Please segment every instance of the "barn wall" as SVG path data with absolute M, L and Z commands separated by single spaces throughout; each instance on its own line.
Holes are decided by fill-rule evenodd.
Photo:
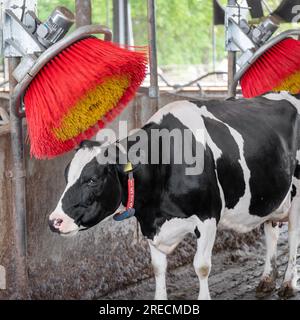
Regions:
M 63 238 L 49 231 L 47 216 L 55 207 L 65 185 L 63 174 L 66 165 L 72 157 L 72 153 L 47 161 L 38 161 L 29 157 L 28 146 L 26 152 L 27 184 L 28 255 L 29 292 L 32 299 L 95 299 L 100 298 L 107 293 L 135 283 L 152 275 L 150 260 L 147 243 L 140 233 L 135 218 L 119 223 L 110 220 L 105 222 L 72 238 Z M 7 290 L 0 290 L 0 298 L 13 298 L 15 287 L 14 281 L 13 244 L 10 231 L 11 201 L 10 195 L 11 183 L 8 173 L 11 168 L 10 153 L 10 139 L 9 134 L 0 136 L 0 262 L 7 270 Z M 129 123 L 129 129 L 141 126 L 155 112 L 149 106 L 148 98 L 140 95 L 119 118 L 123 120 L 127 119 Z M 191 261 L 195 248 L 193 239 L 189 237 L 185 243 L 178 248 L 172 256 L 169 266 L 173 268 Z M 233 246 L 240 246 L 240 239 L 228 234 L 222 234 L 215 248 L 220 251 L 227 243 Z M 168 95 L 163 95 L 159 104 L 163 105 L 178 98 Z M 117 120 L 110 126 L 117 128 Z M 249 241 L 255 239 L 250 236 Z

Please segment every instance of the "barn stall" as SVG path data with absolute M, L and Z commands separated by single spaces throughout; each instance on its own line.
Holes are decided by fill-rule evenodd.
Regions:
M 119 223 L 110 220 L 82 233 L 75 238 L 65 239 L 50 233 L 48 225 L 48 215 L 54 208 L 65 186 L 64 175 L 64 168 L 73 156 L 73 152 L 51 160 L 36 160 L 30 157 L 29 145 L 25 141 L 27 127 L 26 120 L 19 117 L 14 104 L 9 102 L 16 84 L 11 74 L 19 62 L 16 58 L 9 58 L 9 63 L 3 69 L 6 73 L 3 92 L 1 92 L 2 124 L 0 130 L 1 165 L 0 238 L 0 272 L 1 298 L 50 299 L 78 299 L 151 298 L 151 294 L 154 290 L 148 245 L 134 219 Z M 202 85 L 202 77 L 181 86 L 170 85 L 163 75 L 157 73 L 157 57 L 155 19 L 155 1 L 148 0 L 148 31 L 150 54 L 149 82 L 141 87 L 135 98 L 121 115 L 110 126 L 117 130 L 119 120 L 127 120 L 130 129 L 141 127 L 156 110 L 170 102 L 187 98 L 225 98 L 236 94 L 237 81 L 235 68 L 236 64 L 236 51 L 229 51 L 228 64 L 228 86 Z M 263 260 L 264 251 L 261 247 L 261 232 L 257 230 L 249 234 L 241 236 L 229 231 L 220 231 L 215 248 L 215 260 L 216 268 L 213 274 L 214 287 L 212 297 L 226 299 L 250 299 L 255 297 L 255 286 L 258 282 L 260 275 L 255 264 L 259 260 Z M 195 251 L 195 237 L 189 237 L 172 255 L 169 267 L 171 274 L 172 289 L 171 298 L 180 299 L 195 298 L 198 284 L 190 269 L 190 265 Z M 114 41 L 130 44 L 130 16 L 128 12 L 129 1 L 114 1 Z M 91 23 L 91 8 L 90 1 L 76 1 L 76 23 L 77 27 Z M 224 24 L 224 14 L 222 5 L 218 1 L 214 1 L 214 25 Z M 231 288 L 241 287 L 240 292 L 233 295 L 227 291 L 228 282 L 232 283 Z M 283 1 L 279 15 L 288 12 Z M 287 248 L 284 240 L 280 247 L 281 253 Z M 253 17 L 259 16 L 260 6 L 253 13 Z M 282 256 L 280 261 L 282 270 L 286 261 Z M 283 238 L 288 237 L 283 229 Z M 225 74 L 214 70 L 212 73 Z M 7 114 L 9 121 L 4 121 Z M 225 282 L 224 274 L 228 275 Z M 7 86 L 9 80 L 9 92 Z

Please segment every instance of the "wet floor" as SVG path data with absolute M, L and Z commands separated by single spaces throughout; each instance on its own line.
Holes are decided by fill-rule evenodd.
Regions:
M 243 250 L 226 250 L 220 253 L 213 255 L 212 264 L 212 269 L 209 281 L 209 286 L 212 299 L 231 300 L 251 300 L 256 299 L 255 294 L 255 289 L 259 282 L 261 274 L 263 270 L 264 263 L 265 247 L 262 239 L 257 241 L 254 246 L 244 246 Z M 168 272 L 167 278 L 168 298 L 172 300 L 189 300 L 197 299 L 198 293 L 198 280 L 196 276 L 192 265 L 190 264 Z M 137 299 L 153 299 L 155 288 L 154 278 L 150 278 L 128 288 L 102 297 L 101 299 L 128 299 L 132 300 Z M 279 277 L 277 281 L 277 291 L 282 281 L 287 263 L 288 256 L 287 233 L 286 227 L 282 227 L 278 248 L 278 257 Z M 276 291 L 266 299 L 273 300 L 279 299 Z M 300 300 L 300 293 L 291 299 Z M 300 258 L 297 263 L 300 265 Z

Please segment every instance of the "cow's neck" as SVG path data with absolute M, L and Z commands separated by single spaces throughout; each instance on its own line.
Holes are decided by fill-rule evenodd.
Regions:
M 135 166 L 133 173 L 135 181 L 135 202 L 134 200 L 135 215 L 140 224 L 143 235 L 152 240 L 157 231 L 157 229 L 166 219 L 162 217 L 159 209 L 162 195 L 162 184 L 164 180 L 164 168 L 160 165 L 139 164 L 136 168 Z M 126 207 L 128 192 L 128 173 L 127 173 L 119 169 L 123 166 L 118 165 L 119 168 L 118 173 L 122 188 L 122 204 Z M 133 143 L 128 141 L 126 148 L 121 147 L 122 151 L 127 153 Z

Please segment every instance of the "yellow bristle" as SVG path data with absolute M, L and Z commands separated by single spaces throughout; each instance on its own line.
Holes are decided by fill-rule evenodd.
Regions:
M 287 78 L 283 81 L 282 81 L 280 85 L 273 89 L 277 92 L 283 91 L 287 91 L 291 93 L 292 94 L 296 94 L 300 92 L 300 72 L 296 72 Z
M 129 77 L 125 75 L 113 77 L 106 80 L 98 86 L 87 93 L 85 97 L 80 100 L 62 119 L 59 125 L 59 127 L 53 128 L 53 133 L 59 140 L 64 141 L 71 139 L 79 135 L 80 133 L 85 131 L 96 124 L 99 120 L 115 107 L 129 86 L 130 82 Z

